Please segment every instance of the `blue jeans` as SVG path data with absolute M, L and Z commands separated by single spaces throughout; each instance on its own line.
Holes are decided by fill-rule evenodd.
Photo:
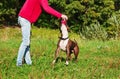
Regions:
M 17 64 L 15 65 L 20 66 L 22 65 L 22 61 L 24 57 L 26 62 L 29 66 L 30 65 L 32 64 L 32 63 L 30 55 L 30 33 L 31 27 L 31 23 L 27 20 L 26 19 L 19 16 L 18 19 L 18 23 L 20 24 L 22 33 L 22 42 L 19 48 L 17 59 Z

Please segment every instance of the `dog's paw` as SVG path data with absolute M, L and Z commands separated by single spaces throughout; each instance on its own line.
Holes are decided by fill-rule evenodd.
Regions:
M 55 64 L 56 60 L 53 60 L 52 64 Z
M 68 65 L 69 63 L 67 60 L 65 64 Z
M 51 63 L 52 68 L 54 68 L 54 67 L 56 60 L 52 60 L 54 61 Z

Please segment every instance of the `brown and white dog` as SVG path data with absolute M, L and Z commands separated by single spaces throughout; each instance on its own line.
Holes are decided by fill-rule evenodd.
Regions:
M 77 60 L 78 55 L 79 51 L 79 48 L 76 41 L 73 41 L 68 38 L 68 33 L 69 27 L 67 25 L 66 20 L 62 20 L 61 23 L 60 32 L 61 30 L 61 37 L 58 38 L 60 38 L 58 42 L 56 51 L 55 52 L 55 57 L 52 63 L 53 64 L 55 64 L 56 60 L 61 49 L 66 52 L 67 56 L 65 65 L 66 64 L 67 66 L 69 64 L 68 60 L 71 59 L 71 55 L 73 52 L 75 56 L 75 60 Z

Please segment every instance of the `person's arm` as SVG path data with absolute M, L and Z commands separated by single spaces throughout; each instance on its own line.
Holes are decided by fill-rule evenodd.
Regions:
M 42 7 L 45 11 L 46 12 L 58 18 L 61 18 L 62 16 L 62 14 L 51 7 L 49 6 L 48 1 L 49 0 L 41 0 L 41 5 Z

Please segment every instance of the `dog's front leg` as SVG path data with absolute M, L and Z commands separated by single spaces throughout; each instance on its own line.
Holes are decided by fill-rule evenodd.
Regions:
M 60 47 L 57 47 L 56 51 L 55 52 L 55 57 L 52 63 L 53 64 L 55 64 L 57 58 L 60 51 Z
M 66 52 L 67 54 L 66 63 L 64 64 L 68 65 L 69 64 L 68 59 L 69 61 L 70 51 L 69 46 L 67 46 L 67 51 Z

